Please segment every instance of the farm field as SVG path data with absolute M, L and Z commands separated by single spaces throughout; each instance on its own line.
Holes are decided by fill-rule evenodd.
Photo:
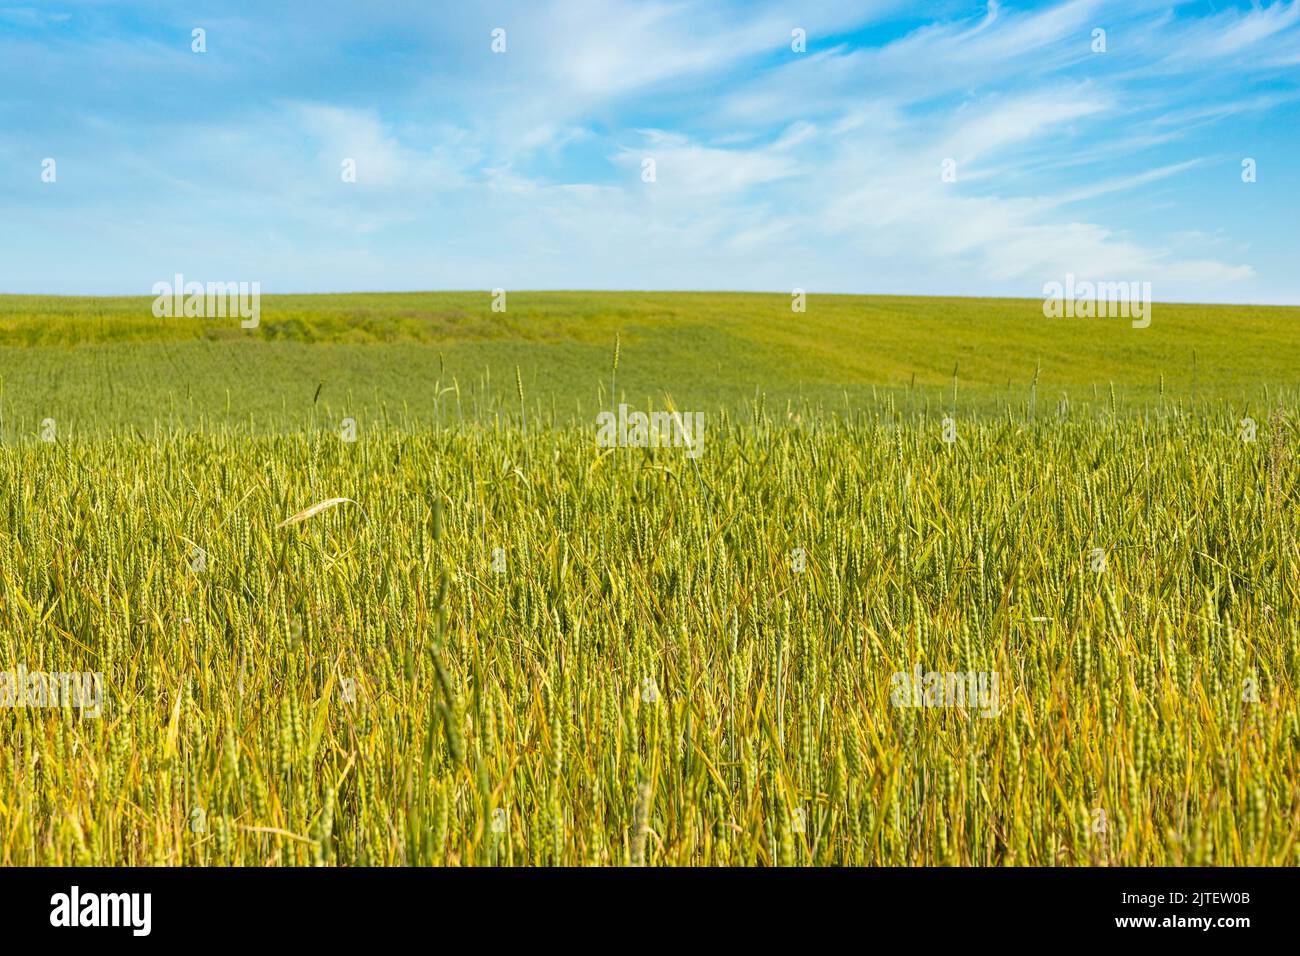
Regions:
M 487 293 L 266 297 L 259 327 L 151 317 L 148 299 L 0 298 L 0 669 L 103 674 L 102 712 L 9 704 L 0 710 L 0 865 L 1251 865 L 1300 863 L 1300 418 L 1300 309 L 1157 304 L 1150 329 L 1115 319 L 1046 320 L 1039 301 L 809 296 L 807 313 L 791 313 L 788 295 L 512 293 L 506 314 L 492 314 Z M 595 416 L 619 404 L 705 415 L 699 447 L 601 447 Z
M 492 313 L 489 293 L 264 296 L 258 328 L 246 330 L 226 319 L 153 318 L 150 299 L 0 296 L 0 410 L 5 441 L 35 434 L 41 420 L 52 416 L 65 436 L 137 429 L 237 426 L 263 432 L 299 430 L 350 414 L 362 428 L 379 420 L 438 425 L 518 413 L 517 368 L 532 420 L 587 425 L 609 401 L 611 355 L 617 335 L 622 345 L 616 387 L 622 400 L 643 408 L 670 398 L 678 408 L 743 412 L 760 396 L 775 415 L 801 405 L 819 407 L 819 415 L 844 414 L 891 398 L 898 413 L 921 416 L 1052 413 L 1063 400 L 1075 409 L 1157 410 L 1208 402 L 1238 415 L 1264 418 L 1271 401 L 1300 387 L 1300 308 L 1156 304 L 1150 327 L 1134 330 L 1127 319 L 1044 319 L 1041 300 L 808 295 L 806 313 L 793 313 L 790 295 L 596 292 L 509 293 L 506 313 Z

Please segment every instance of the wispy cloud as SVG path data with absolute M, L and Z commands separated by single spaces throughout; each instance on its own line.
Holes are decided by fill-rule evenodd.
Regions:
M 177 3 L 104 1 L 0 7 L 0 199 L 15 224 L 0 241 L 9 290 L 133 292 L 174 271 L 249 276 L 274 289 L 541 287 L 805 288 L 826 290 L 1035 295 L 1061 273 L 1153 280 L 1158 298 L 1300 301 L 1291 252 L 1300 185 L 1296 169 L 1300 1 L 1224 6 L 1097 0 L 936 8 L 930 15 L 902 2 L 827 2 L 796 7 L 774 2 L 518 0 L 485 11 L 395 0 L 360 17 L 351 3 L 324 0 L 291 17 L 248 1 L 229 4 L 217 20 Z M 59 160 L 58 184 L 39 182 L 43 157 Z M 207 29 L 208 54 L 190 52 L 190 30 Z M 507 53 L 491 51 L 491 30 L 506 29 Z M 1256 182 L 1242 182 L 1241 162 L 1256 164 Z M 791 48 L 794 30 L 806 34 L 806 52 Z M 344 161 L 355 163 L 356 183 L 341 177 Z

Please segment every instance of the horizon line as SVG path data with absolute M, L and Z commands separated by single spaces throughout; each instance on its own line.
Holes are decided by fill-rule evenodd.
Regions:
M 597 294 L 602 295 L 682 295 L 793 296 L 793 290 L 680 289 L 520 288 L 507 290 L 507 295 Z M 979 295 L 944 293 L 850 292 L 829 292 L 801 289 L 805 296 L 846 298 L 935 299 L 1042 302 L 1045 296 Z M 259 294 L 266 297 L 425 295 L 461 295 L 480 294 L 492 296 L 494 289 L 426 289 L 264 292 Z M 0 299 L 32 298 L 80 300 L 93 299 L 134 299 L 151 300 L 157 297 L 152 293 L 76 293 L 10 292 L 0 291 Z M 1202 300 L 1152 299 L 1152 304 L 1195 306 L 1270 308 L 1300 308 L 1300 300 L 1289 302 L 1269 301 L 1215 302 Z

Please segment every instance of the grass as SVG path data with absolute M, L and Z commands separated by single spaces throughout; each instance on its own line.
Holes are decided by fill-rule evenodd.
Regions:
M 1036 342 L 1028 317 L 997 332 L 998 303 L 953 303 L 983 341 L 951 400 L 951 359 L 918 324 L 956 329 L 943 300 L 835 300 L 845 322 L 870 305 L 918 322 L 843 329 L 818 316 L 832 343 L 912 335 L 917 341 L 822 368 L 824 395 L 800 378 L 818 362 L 793 351 L 774 299 L 703 296 L 608 296 L 587 315 L 495 338 L 420 338 L 435 297 L 410 297 L 410 328 L 388 343 L 267 339 L 271 306 L 252 340 L 125 341 L 113 301 L 93 336 L 5 350 L 0 499 L 0 668 L 104 674 L 104 715 L 94 720 L 69 707 L 0 709 L 0 864 L 292 865 L 1293 864 L 1300 862 L 1300 472 L 1287 310 L 1208 310 L 1222 321 L 1192 336 L 1216 356 L 1270 354 L 1258 375 L 1234 377 L 1234 359 L 1198 370 L 1197 395 L 1170 370 L 1161 396 L 1159 361 L 1093 393 L 1083 377 L 1138 361 L 1099 334 L 1073 365 L 1044 363 L 1034 395 L 1026 372 L 1005 400 L 1004 341 Z M 704 452 L 595 446 L 594 409 L 607 404 L 615 330 L 619 395 L 721 397 L 708 411 Z M 997 674 L 998 707 L 899 706 L 896 674 L 921 671 Z M 318 382 L 345 369 L 374 392 L 342 402 Z M 63 401 L 56 442 L 39 441 L 37 415 Z M 303 299 L 292 307 L 352 316 L 356 303 Z M 484 359 L 510 367 L 476 383 L 456 376 Z M 921 395 L 893 382 L 928 355 Z M 1178 310 L 1158 306 L 1151 329 L 1125 331 L 1134 348 Z M 75 316 L 83 304 L 42 300 L 40 315 Z M 725 340 L 734 351 L 691 356 L 689 343 Z M 404 374 L 442 351 L 448 360 L 412 383 Z M 339 415 L 358 413 L 357 441 L 340 440 Z M 714 383 L 693 384 L 702 362 L 725 369 Z M 537 296 L 538 310 L 564 311 L 565 296 Z M 1256 417 L 1255 441 L 1241 439 L 1245 407 Z M 6 299 L 5 337 L 24 332 Z M 943 415 L 954 417 L 955 442 L 943 441 Z M 231 384 L 229 412 L 210 389 Z M 169 353 L 185 373 L 163 375 Z
M 362 422 L 391 417 L 426 425 L 493 418 L 502 408 L 516 408 L 514 372 L 519 367 L 534 409 L 567 424 L 586 423 L 609 402 L 607 368 L 615 335 L 624 343 L 619 393 L 643 406 L 670 398 L 681 408 L 742 411 L 760 392 L 772 408 L 805 403 L 841 411 L 888 395 L 908 410 L 951 408 L 953 372 L 957 370 L 957 412 L 993 416 L 1024 408 L 1034 381 L 1040 409 L 1067 400 L 1076 406 L 1109 406 L 1111 388 L 1124 408 L 1156 407 L 1163 402 L 1230 402 L 1242 415 L 1300 386 L 1300 308 L 1156 305 L 1150 328 L 1134 329 L 1123 319 L 1044 319 L 1039 301 L 812 295 L 806 313 L 791 313 L 789 296 L 688 293 L 511 293 L 506 314 L 492 312 L 487 292 L 264 297 L 260 327 L 250 331 L 229 320 L 154 319 L 148 299 L 76 299 L 0 296 L 0 405 L 7 439 L 35 432 L 40 421 L 53 416 L 68 433 L 133 428 L 253 425 L 263 431 L 306 428 L 321 402 Z M 456 390 L 435 403 L 440 386 Z

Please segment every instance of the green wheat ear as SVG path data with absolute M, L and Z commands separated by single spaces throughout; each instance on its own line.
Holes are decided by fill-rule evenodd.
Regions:
M 527 427 L 524 393 L 520 368 L 516 364 L 516 387 L 520 410 L 521 429 L 526 435 Z M 527 460 L 527 449 L 525 449 L 525 460 Z
M 617 407 L 617 397 L 615 388 L 616 382 L 616 376 L 619 363 L 621 345 L 620 334 L 616 331 L 615 344 L 613 355 L 611 377 L 611 407 Z

